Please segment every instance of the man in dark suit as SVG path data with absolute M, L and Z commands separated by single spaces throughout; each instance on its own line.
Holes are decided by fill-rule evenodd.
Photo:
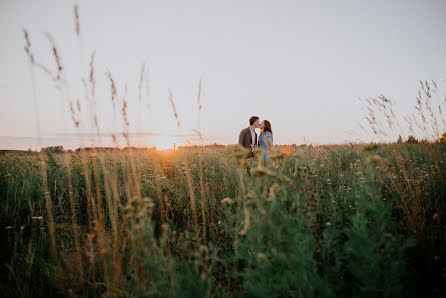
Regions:
M 250 126 L 242 130 L 239 135 L 239 145 L 241 145 L 245 148 L 249 150 L 249 153 L 247 157 L 249 158 L 254 156 L 254 147 L 257 146 L 257 135 L 255 131 L 255 128 L 260 128 L 260 125 L 259 118 L 255 116 L 254 116 L 249 119 L 249 122 Z

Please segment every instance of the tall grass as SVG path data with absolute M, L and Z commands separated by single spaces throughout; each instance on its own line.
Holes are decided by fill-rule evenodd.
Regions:
M 427 142 L 416 144 L 400 143 L 367 145 L 276 147 L 265 166 L 260 151 L 256 158 L 247 160 L 245 151 L 237 146 L 199 146 L 167 151 L 130 147 L 127 87 L 121 90 L 111 73 L 107 71 L 114 114 L 120 113 L 126 148 L 95 148 L 57 152 L 48 148 L 38 153 L 0 154 L 0 231 L 3 241 L 1 265 L 1 292 L 7 296 L 201 296 L 295 296 L 299 297 L 439 295 L 444 292 L 446 166 L 445 161 L 446 148 L 444 143 Z M 101 130 L 96 111 L 95 94 L 96 87 L 95 54 L 90 55 L 88 78 L 80 78 L 86 91 L 83 99 L 72 99 L 60 55 L 52 37 L 47 35 L 54 58 L 56 72 L 38 63 L 32 49 L 29 35 L 25 29 L 26 53 L 29 57 L 33 82 L 36 70 L 40 70 L 50 76 L 70 110 L 73 125 L 79 128 L 85 112 L 99 139 Z M 418 102 L 418 118 L 409 123 L 425 132 L 433 132 L 431 141 L 441 133 L 442 107 L 435 113 L 430 100 L 434 83 L 423 82 Z M 369 128 L 378 136 L 385 136 L 399 124 L 388 98 L 367 99 Z M 143 94 L 149 95 L 147 68 L 143 63 L 139 79 L 138 107 L 143 107 Z M 177 127 L 181 129 L 172 91 L 168 90 L 167 99 L 172 107 Z M 81 39 L 79 9 L 75 6 L 75 33 Z M 199 80 L 197 102 L 200 115 L 202 79 Z M 378 112 L 382 112 L 388 126 L 379 121 Z M 202 136 L 199 118 L 197 134 Z M 251 175 L 245 174 L 249 163 Z M 119 136 L 114 134 L 115 145 Z
M 441 247 L 444 243 L 444 162 L 444 144 L 431 144 L 429 152 L 421 145 L 376 145 L 375 146 L 294 148 L 292 155 L 284 156 L 278 148 L 267 168 L 253 161 L 251 178 L 244 173 L 245 160 L 235 147 L 190 149 L 165 152 L 138 150 L 120 150 L 66 153 L 46 153 L 45 181 L 42 176 L 39 154 L 3 155 L 0 159 L 0 187 L 2 202 L 2 231 L 8 239 L 5 260 L 9 284 L 4 286 L 7 293 L 26 296 L 35 293 L 46 295 L 70 294 L 91 296 L 108 295 L 116 296 L 175 295 L 324 296 L 340 295 L 357 296 L 401 296 L 407 293 L 415 278 L 428 278 L 410 270 L 419 270 L 408 258 L 410 247 L 430 247 L 429 257 L 442 256 Z M 417 205 L 426 221 L 414 222 L 413 214 L 404 206 L 412 201 L 406 196 L 400 196 L 395 185 L 404 189 L 406 176 L 416 179 L 409 183 L 423 190 Z M 395 161 L 400 155 L 407 156 L 409 167 L 396 167 Z M 429 169 L 428 176 L 417 176 L 414 168 Z M 433 259 L 426 264 L 435 267 L 437 262 Z M 45 197 L 45 182 L 49 193 Z M 414 223 L 418 231 L 411 230 Z

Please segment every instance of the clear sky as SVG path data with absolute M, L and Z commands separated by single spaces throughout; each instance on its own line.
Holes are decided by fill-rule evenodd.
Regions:
M 29 31 L 33 53 L 42 64 L 54 69 L 54 61 L 45 32 L 51 33 L 57 45 L 64 68 L 63 73 L 69 83 L 69 98 L 80 98 L 82 106 L 81 128 L 75 130 L 65 97 L 60 95 L 47 75 L 35 69 L 35 80 L 41 136 L 45 138 L 58 138 L 57 142 L 73 142 L 73 135 L 94 133 L 80 78 L 88 76 L 90 55 L 95 50 L 96 100 L 100 128 L 103 133 L 122 132 L 122 122 L 119 110 L 114 117 L 109 87 L 105 73 L 108 68 L 118 83 L 118 92 L 124 94 L 125 84 L 128 89 L 130 131 L 157 134 L 193 134 L 192 129 L 198 129 L 197 84 L 202 77 L 201 112 L 201 129 L 207 142 L 236 143 L 241 129 L 248 126 L 249 116 L 256 115 L 271 122 L 276 143 L 336 143 L 368 137 L 359 134 L 359 124 L 365 118 L 358 99 L 384 94 L 395 101 L 397 112 L 404 113 L 412 110 L 419 87 L 418 80 L 435 80 L 441 84 L 446 82 L 446 0 L 358 1 L 286 1 L 282 0 L 166 1 L 48 1 L 0 0 L 0 147 L 31 146 L 37 135 L 29 61 L 24 51 L 23 27 Z M 148 68 L 150 93 L 140 106 L 138 99 L 139 74 L 144 60 Z M 168 88 L 172 91 L 181 126 L 179 131 L 168 98 Z M 145 143 L 171 142 L 175 137 L 146 135 Z M 79 4 L 80 38 L 76 36 L 73 7 Z

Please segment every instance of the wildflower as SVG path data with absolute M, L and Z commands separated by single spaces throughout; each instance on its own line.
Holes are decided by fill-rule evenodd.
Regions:
M 327 222 L 326 224 L 327 226 L 331 226 L 331 222 Z
M 291 154 L 292 150 L 292 147 L 289 145 L 288 145 L 284 147 L 283 151 L 283 155 L 287 157 Z
M 8 172 L 5 176 L 7 179 L 7 177 L 11 177 L 13 175 L 9 173 Z

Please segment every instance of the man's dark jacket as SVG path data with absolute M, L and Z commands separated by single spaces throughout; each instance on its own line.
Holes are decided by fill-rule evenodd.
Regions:
M 241 145 L 245 148 L 250 150 L 249 151 L 248 157 L 253 157 L 254 155 L 251 145 L 252 144 L 252 140 L 251 131 L 250 127 L 244 129 L 240 132 L 239 139 L 239 145 Z M 256 147 L 257 143 L 257 135 L 254 131 L 255 135 L 255 142 L 254 144 Z

